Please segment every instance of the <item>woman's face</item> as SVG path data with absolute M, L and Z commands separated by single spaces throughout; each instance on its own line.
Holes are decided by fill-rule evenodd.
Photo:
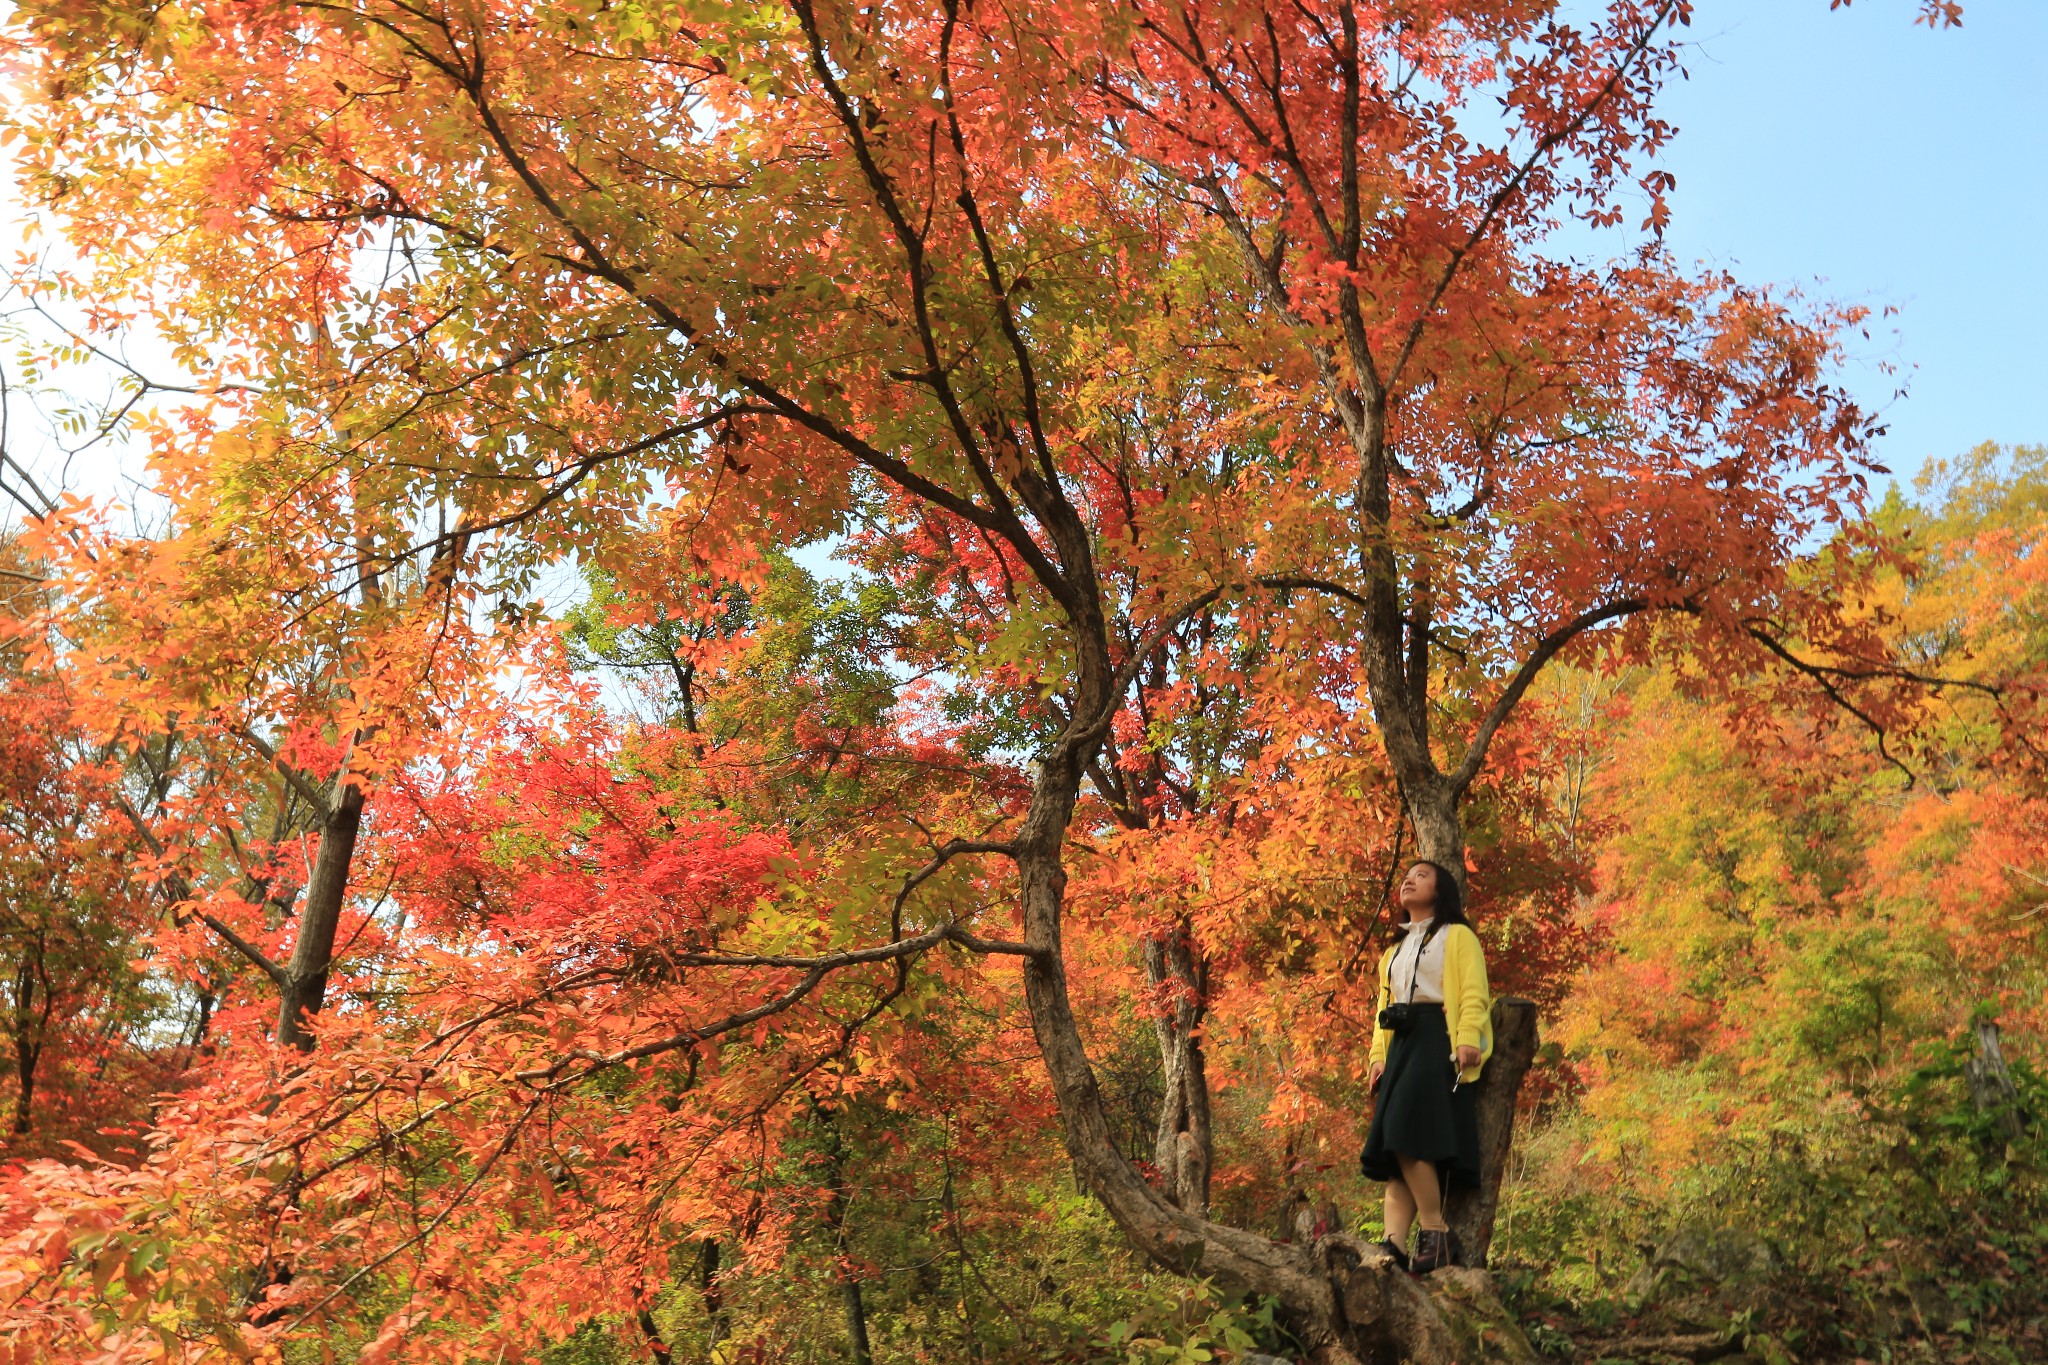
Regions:
M 1437 898 L 1436 875 L 1435 869 L 1426 863 L 1417 863 L 1408 870 L 1397 892 L 1399 904 L 1414 918 L 1425 917 L 1433 913 Z

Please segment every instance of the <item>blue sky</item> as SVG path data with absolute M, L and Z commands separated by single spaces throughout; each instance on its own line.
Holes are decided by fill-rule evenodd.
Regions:
M 1866 403 L 1882 407 L 1890 428 L 1879 454 L 1902 480 L 1928 460 L 1986 441 L 2048 443 L 2048 241 L 2048 0 L 1965 0 L 1964 28 L 1935 32 L 1911 22 L 1917 0 L 1857 0 L 1852 9 L 1829 12 L 1828 0 L 1700 0 L 1686 80 L 1670 87 L 1664 107 L 1681 132 L 1665 163 L 1679 177 L 1668 241 L 1681 258 L 1729 266 L 1745 281 L 1796 284 L 1829 298 L 1900 310 L 1879 324 L 1848 382 Z M 1898 382 L 1876 371 L 1885 358 L 1902 367 Z M 1899 380 L 1910 392 L 1891 401 Z

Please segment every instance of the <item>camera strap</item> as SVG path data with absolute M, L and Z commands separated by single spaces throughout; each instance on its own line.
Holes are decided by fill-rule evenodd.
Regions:
M 1423 931 L 1420 942 L 1411 961 L 1410 983 L 1405 1003 L 1412 1004 L 1418 976 L 1421 957 L 1427 950 L 1431 940 L 1443 925 L 1441 919 L 1433 919 L 1429 928 Z M 1391 980 L 1393 961 L 1389 959 L 1388 967 L 1389 973 L 1388 987 L 1391 995 Z M 1394 956 L 1398 957 L 1398 948 Z

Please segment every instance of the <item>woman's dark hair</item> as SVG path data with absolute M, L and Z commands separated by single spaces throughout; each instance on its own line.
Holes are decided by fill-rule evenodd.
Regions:
M 1442 865 L 1427 859 L 1416 859 L 1409 864 L 1410 871 L 1417 866 L 1430 866 L 1435 874 L 1436 898 L 1434 910 L 1435 918 L 1441 926 L 1470 925 L 1464 914 L 1463 899 L 1459 884 L 1451 872 Z

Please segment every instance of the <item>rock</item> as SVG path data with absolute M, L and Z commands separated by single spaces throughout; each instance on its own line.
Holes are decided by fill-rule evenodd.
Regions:
M 1690 1225 L 1679 1229 L 1654 1251 L 1647 1265 L 1631 1280 L 1628 1290 L 1632 1296 L 1648 1298 L 1658 1278 L 1680 1277 L 1697 1284 L 1744 1286 L 1770 1281 L 1783 1270 L 1783 1261 L 1774 1247 L 1764 1239 L 1740 1230 Z
M 1764 1306 L 1785 1267 L 1781 1256 L 1768 1241 L 1745 1231 L 1694 1224 L 1681 1227 L 1653 1252 L 1647 1264 L 1629 1281 L 1624 1294 L 1645 1309 L 1654 1309 L 1654 1317 L 1675 1325 L 1719 1330 L 1725 1328 L 1735 1313 Z

